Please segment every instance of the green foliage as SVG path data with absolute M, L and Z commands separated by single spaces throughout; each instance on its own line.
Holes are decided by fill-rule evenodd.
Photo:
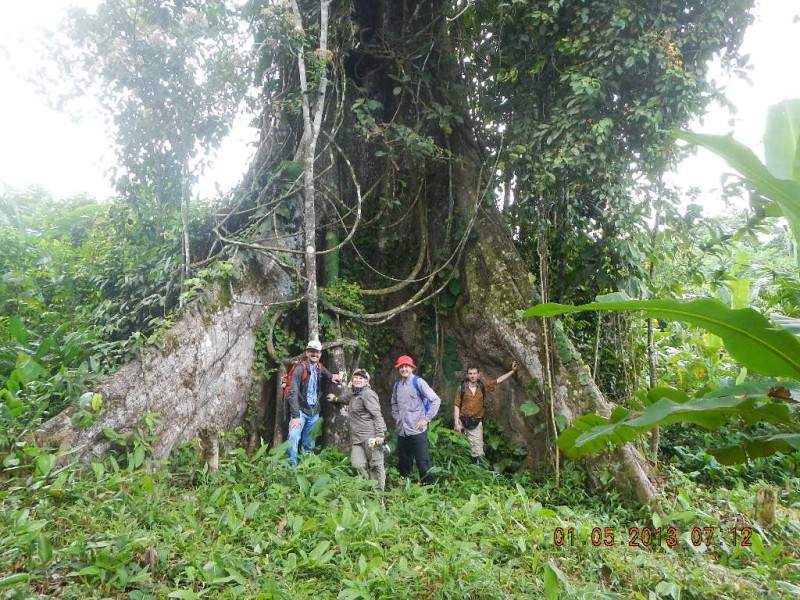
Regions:
M 360 290 L 358 283 L 351 282 L 340 278 L 332 284 L 319 289 L 320 299 L 321 303 L 327 303 L 355 313 L 364 312 L 364 305 Z
M 784 429 L 771 435 L 743 439 L 734 444 L 709 450 L 723 464 L 734 464 L 779 453 L 792 453 L 800 449 L 800 433 L 796 404 L 791 404 L 791 396 L 785 386 L 742 393 L 738 388 L 722 388 L 690 402 L 685 395 L 675 401 L 677 390 L 670 392 L 668 398 L 650 397 L 650 402 L 634 411 L 618 408 L 607 419 L 593 414 L 581 417 L 559 438 L 559 446 L 570 456 L 602 451 L 608 445 L 629 442 L 650 429 L 676 422 L 691 422 L 718 429 L 730 418 L 737 418 L 751 424 L 759 421 L 779 423 Z M 746 368 L 761 375 L 782 377 L 794 381 L 800 380 L 800 364 L 794 358 L 800 348 L 792 332 L 779 324 L 787 324 L 794 330 L 794 321 L 783 317 L 771 322 L 750 308 L 733 309 L 709 299 L 684 302 L 667 300 L 621 301 L 619 295 L 612 295 L 581 307 L 567 307 L 553 304 L 534 307 L 525 312 L 524 316 L 548 316 L 584 310 L 640 310 L 648 317 L 681 320 L 700 327 L 721 338 L 729 354 Z M 769 145 L 768 155 L 771 168 L 763 165 L 749 149 L 726 136 L 704 136 L 682 132 L 677 134 L 681 138 L 707 147 L 726 159 L 738 171 L 745 184 L 760 197 L 759 203 L 769 213 L 783 214 L 790 223 L 796 242 L 800 231 L 800 179 L 794 179 L 799 137 L 794 126 L 800 116 L 800 101 L 790 101 L 771 109 L 765 141 Z M 739 278 L 728 281 L 733 306 L 746 306 L 749 302 L 750 280 Z M 736 256 L 737 269 L 750 261 L 747 255 Z M 658 387 L 649 393 L 658 394 Z M 741 381 L 747 373 L 743 369 Z
M 212 284 L 220 284 L 225 291 L 227 285 L 241 280 L 242 275 L 235 265 L 226 261 L 219 260 L 213 262 L 209 267 L 197 270 L 192 277 L 184 280 L 183 283 L 184 290 L 181 294 L 181 298 L 186 302 L 190 302 L 196 299 L 201 298 L 204 304 L 208 301 L 208 293 L 209 289 Z
M 0 222 L 0 266 L 4 274 L 0 283 L 0 450 L 13 447 L 15 440 L 78 400 L 112 369 L 137 355 L 147 336 L 169 322 L 170 312 L 178 299 L 177 276 L 180 270 L 172 257 L 180 243 L 176 235 L 171 240 L 149 224 L 133 220 L 132 208 L 120 204 L 102 205 L 83 197 L 56 202 L 40 193 L 7 191 L 0 199 L 14 217 Z M 82 405 L 78 407 L 77 421 L 87 426 L 97 415 Z M 201 275 L 222 280 L 231 276 L 219 264 Z
M 646 317 L 681 320 L 702 328 L 720 337 L 731 356 L 745 366 L 764 375 L 800 379 L 800 342 L 786 330 L 777 326 L 752 309 L 732 310 L 718 301 L 701 299 L 685 302 L 670 300 L 648 300 L 644 301 L 620 300 L 621 296 L 614 294 L 598 298 L 598 302 L 579 306 L 570 306 L 551 303 L 538 305 L 523 312 L 522 317 L 546 317 L 589 310 L 641 311 Z
M 701 113 L 718 93 L 706 72 L 711 57 L 721 54 L 726 65 L 739 65 L 737 50 L 750 17 L 750 0 L 733 2 L 640 4 L 634 7 L 625 1 L 535 1 L 498 3 L 489 0 L 476 2 L 452 25 L 468 41 L 464 46 L 466 79 L 481 82 L 472 89 L 489 154 L 496 160 L 496 187 L 502 191 L 501 208 L 511 224 L 517 247 L 543 287 L 539 295 L 556 302 L 587 303 L 598 295 L 622 289 L 632 297 L 647 295 L 648 263 L 662 256 L 659 245 L 651 248 L 646 222 L 666 199 L 678 202 L 674 192 L 666 190 L 660 179 L 679 154 L 669 131 Z M 636 327 L 621 316 L 607 319 L 594 315 L 577 315 L 565 324 L 585 362 L 593 365 L 594 379 L 608 397 L 622 401 L 636 389 L 639 352 L 620 351 L 632 347 Z
M 790 429 L 787 434 L 767 438 L 747 440 L 734 447 L 715 449 L 716 456 L 727 463 L 766 456 L 775 452 L 790 452 L 800 449 L 800 438 L 797 433 L 797 407 L 766 396 L 776 384 L 772 382 L 716 390 L 694 400 L 678 390 L 655 388 L 648 392 L 647 400 L 632 409 L 616 408 L 608 418 L 592 414 L 579 417 L 559 437 L 558 445 L 568 456 L 575 457 L 604 450 L 611 444 L 617 445 L 632 441 L 644 433 L 660 426 L 680 422 L 696 423 L 710 429 L 722 427 L 731 419 L 741 419 L 749 423 L 762 421 L 778 423 Z M 696 300 L 687 303 L 667 300 L 637 301 L 616 301 L 616 295 L 588 305 L 573 307 L 550 304 L 536 306 L 524 312 L 524 316 L 551 316 L 573 311 L 590 310 L 640 310 L 648 317 L 678 319 L 700 326 L 721 338 L 731 356 L 747 367 L 761 374 L 798 379 L 800 371 L 791 351 L 799 344 L 789 332 L 771 323 L 752 309 L 731 310 L 716 301 Z
M 549 271 L 547 296 L 557 301 L 587 302 L 597 295 L 622 288 L 634 296 L 644 274 L 640 247 L 635 238 L 644 208 L 635 199 L 647 198 L 675 157 L 674 143 L 668 132 L 703 111 L 716 92 L 705 76 L 708 60 L 722 49 L 725 62 L 735 64 L 740 60 L 736 51 L 750 17 L 751 1 L 695 3 L 630 6 L 628 2 L 545 0 L 513 3 L 478 2 L 456 22 L 473 45 L 465 47 L 468 75 L 483 83 L 474 91 L 506 196 L 503 208 L 518 232 L 516 242 L 532 265 L 542 264 Z
M 796 452 L 778 453 L 768 457 L 760 458 L 752 457 L 749 461 L 726 465 L 719 462 L 707 449 L 722 448 L 739 444 L 742 438 L 738 428 L 730 428 L 724 427 L 711 431 L 687 425 L 675 425 L 662 430 L 662 436 L 668 438 L 668 443 L 664 444 L 660 453 L 662 460 L 703 485 L 718 486 L 733 489 L 739 486 L 758 484 L 765 481 L 783 485 L 786 492 L 784 505 L 797 507 L 799 500 L 797 483 L 800 454 Z M 750 438 L 766 437 L 780 433 L 780 428 L 770 424 L 756 424 L 746 429 Z
M 101 2 L 94 13 L 76 8 L 69 13 L 68 28 L 72 44 L 68 51 L 60 49 L 58 57 L 78 85 L 95 86 L 102 89 L 100 97 L 113 121 L 121 170 L 114 176 L 121 195 L 146 219 L 155 215 L 157 208 L 167 213 L 178 209 L 190 183 L 194 182 L 203 162 L 195 159 L 218 145 L 227 133 L 246 88 L 245 61 L 240 48 L 244 47 L 237 11 L 221 0 L 197 3 L 126 0 L 122 2 Z
M 800 240 L 800 175 L 797 171 L 796 162 L 800 147 L 798 143 L 797 126 L 800 121 L 800 100 L 788 100 L 769 109 L 764 139 L 768 164 L 763 164 L 750 149 L 729 136 L 707 135 L 682 132 L 674 133 L 678 138 L 706 148 L 725 159 L 743 179 L 746 186 L 754 192 L 765 204 L 762 209 L 770 216 L 783 215 L 789 223 L 795 240 Z
M 670 388 L 652 388 L 646 398 L 633 409 L 616 408 L 608 418 L 590 414 L 575 418 L 570 426 L 559 438 L 559 447 L 571 458 L 603 451 L 609 444 L 618 445 L 632 441 L 656 427 L 678 423 L 693 423 L 709 429 L 717 429 L 737 418 L 751 425 L 758 423 L 773 423 L 796 430 L 798 407 L 775 400 L 768 396 L 773 384 L 750 384 L 716 390 L 692 400 L 683 392 Z M 800 450 L 800 434 L 783 434 L 748 440 L 737 446 L 714 449 L 710 452 L 726 465 L 771 455 L 777 452 L 792 452 Z
M 670 516 L 663 523 L 648 513 L 628 511 L 617 503 L 601 502 L 585 493 L 581 472 L 566 468 L 560 485 L 523 475 L 508 477 L 468 463 L 467 452 L 440 436 L 434 460 L 446 466 L 447 475 L 431 487 L 402 482 L 390 467 L 388 492 L 379 493 L 351 471 L 346 457 L 327 450 L 289 469 L 283 450 L 262 448 L 252 459 L 237 449 L 226 454 L 217 473 L 203 470 L 195 446 L 183 446 L 174 455 L 169 471 L 150 473 L 110 458 L 101 463 L 25 473 L 6 479 L 2 496 L 5 509 L 0 515 L 0 592 L 11 598 L 43 596 L 78 597 L 189 598 L 214 596 L 224 598 L 539 598 L 555 595 L 572 598 L 641 598 L 669 589 L 699 597 L 760 598 L 800 582 L 791 566 L 800 531 L 787 514 L 768 531 L 747 522 L 753 490 L 741 486 L 721 493 L 700 486 L 677 471 L 669 473 L 664 498 Z M 629 545 L 632 529 L 676 527 L 675 546 L 663 541 Z M 714 528 L 711 544 L 690 542 L 692 528 Z M 745 525 L 750 532 L 749 547 L 731 539 L 731 527 L 740 535 Z M 590 542 L 600 534 L 599 547 Z

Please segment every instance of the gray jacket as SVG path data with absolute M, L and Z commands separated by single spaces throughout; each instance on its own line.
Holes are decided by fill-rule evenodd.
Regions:
M 350 429 L 351 443 L 356 444 L 364 443 L 371 438 L 378 437 L 385 437 L 387 429 L 383 418 L 377 393 L 367 385 L 359 389 L 346 387 L 340 397 L 340 401 L 349 405 L 348 412 L 348 418 Z
M 412 381 L 413 375 L 407 378 L 401 378 L 394 387 L 391 404 L 392 408 L 392 415 L 398 427 L 398 436 L 405 436 L 415 435 L 422 433 L 416 429 L 416 425 L 422 420 L 429 422 L 437 415 L 441 404 L 441 400 L 424 379 L 418 377 L 417 384 L 420 390 L 430 404 L 426 412 L 423 400 L 417 392 Z

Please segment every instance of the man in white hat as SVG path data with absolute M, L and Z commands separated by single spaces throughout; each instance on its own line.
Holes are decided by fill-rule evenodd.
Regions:
M 303 453 L 308 454 L 313 450 L 315 442 L 311 434 L 314 426 L 320 417 L 321 400 L 325 388 L 329 382 L 341 384 L 341 377 L 337 374 L 331 374 L 320 362 L 322 347 L 318 340 L 310 340 L 307 345 L 305 352 L 306 358 L 294 367 L 289 384 L 289 392 L 288 396 L 290 417 L 288 438 L 290 443 L 288 451 L 291 465 L 296 465 L 298 461 L 298 446 L 302 445 Z

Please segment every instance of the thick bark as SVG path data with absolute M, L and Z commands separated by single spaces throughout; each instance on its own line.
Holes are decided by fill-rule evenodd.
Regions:
M 551 381 L 554 413 L 570 421 L 576 416 L 590 412 L 609 415 L 613 407 L 596 386 L 584 364 L 564 333 L 556 326 L 551 333 L 551 352 L 546 351 L 541 319 L 519 319 L 518 312 L 535 303 L 539 296 L 534 280 L 513 244 L 510 231 L 493 205 L 485 204 L 478 208 L 474 242 L 466 253 L 462 268 L 467 294 L 455 314 L 450 330 L 455 332 L 463 365 L 476 364 L 489 373 L 502 374 L 513 359 L 525 367 L 523 374 L 498 387 L 488 411 L 508 433 L 514 443 L 528 450 L 528 465 L 541 467 L 552 461 L 556 433 L 546 428 L 542 434 L 535 434 L 534 422 L 538 419 L 548 422 L 550 402 L 548 391 Z M 634 489 L 639 500 L 657 510 L 656 490 L 648 464 L 637 450 L 627 444 L 615 454 L 607 454 L 585 462 L 591 464 L 590 473 L 601 469 L 613 472 L 622 490 Z M 468 136 L 461 136 L 458 143 L 459 167 L 454 176 L 459 209 L 463 216 L 474 213 L 482 182 L 480 178 L 482 162 L 477 146 Z M 534 399 L 542 409 L 536 417 L 524 417 L 519 406 L 528 399 Z
M 104 455 L 112 444 L 103 433 L 106 427 L 122 434 L 139 427 L 145 415 L 156 413 L 159 419 L 152 433 L 154 437 L 152 459 L 165 460 L 176 445 L 196 439 L 201 431 L 224 432 L 242 424 L 251 396 L 260 374 L 253 372 L 256 330 L 266 304 L 287 297 L 290 292 L 288 277 L 274 265 L 266 264 L 263 269 L 254 267 L 234 292 L 223 287 L 209 304 L 186 312 L 182 320 L 163 335 L 159 346 L 146 350 L 140 360 L 133 361 L 118 371 L 96 390 L 103 398 L 103 406 L 96 421 L 88 428 L 75 427 L 70 420 L 77 408 L 72 407 L 47 422 L 37 433 L 37 439 L 41 444 L 59 447 L 70 455 Z

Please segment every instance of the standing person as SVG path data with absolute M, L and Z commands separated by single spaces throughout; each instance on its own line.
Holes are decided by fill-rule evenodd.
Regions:
M 469 444 L 472 459 L 475 464 L 482 464 L 485 460 L 482 423 L 485 410 L 485 397 L 487 393 L 493 392 L 497 384 L 502 383 L 513 375 L 518 369 L 517 361 L 512 361 L 511 370 L 496 379 L 481 379 L 480 370 L 474 366 L 467 367 L 467 376 L 456 391 L 454 402 L 454 431 L 466 433 Z
M 350 385 L 344 389 L 339 399 L 342 403 L 349 404 L 348 417 L 351 439 L 351 463 L 363 478 L 376 481 L 380 490 L 384 490 L 385 483 L 384 453 L 383 448 L 387 429 L 381 411 L 378 395 L 369 385 L 370 375 L 367 370 L 359 368 L 354 371 Z
M 290 464 L 294 465 L 298 464 L 298 446 L 302 445 L 304 454 L 308 454 L 313 450 L 315 442 L 311 435 L 313 428 L 320 416 L 321 400 L 325 386 L 331 381 L 336 384 L 341 384 L 341 377 L 337 374 L 331 374 L 320 362 L 322 348 L 319 340 L 310 340 L 307 345 L 305 352 L 306 358 L 294 367 L 289 384 L 290 388 L 288 396 L 290 417 L 288 438 L 290 443 L 288 451 Z
M 391 402 L 392 414 L 398 429 L 398 440 L 397 449 L 400 475 L 405 477 L 409 474 L 415 460 L 422 483 L 434 483 L 435 475 L 429 472 L 432 467 L 429 451 L 427 431 L 428 425 L 437 414 L 442 401 L 424 379 L 413 374 L 416 366 L 410 356 L 404 355 L 397 359 L 395 366 L 400 376 L 394 386 Z

